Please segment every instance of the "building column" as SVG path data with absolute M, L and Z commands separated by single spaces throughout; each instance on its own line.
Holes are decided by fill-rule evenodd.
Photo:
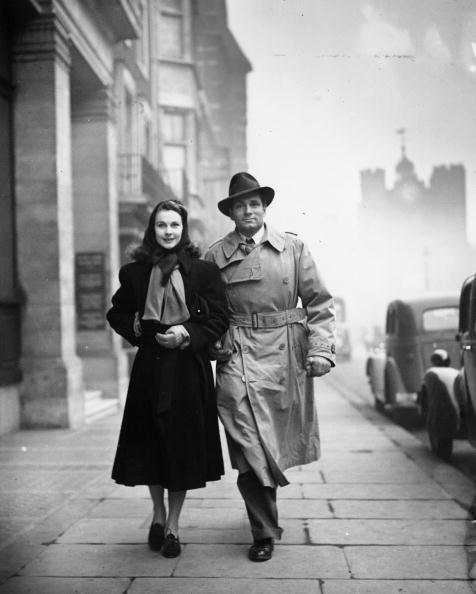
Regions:
M 47 14 L 33 21 L 22 30 L 14 44 L 13 77 L 16 90 L 14 108 L 16 213 L 17 220 L 18 269 L 20 282 L 26 297 L 22 320 L 22 357 L 23 381 L 21 389 L 21 422 L 23 427 L 78 427 L 84 421 L 84 400 L 81 363 L 76 354 L 74 297 L 74 242 L 71 164 L 70 61 L 67 32 L 54 14 Z
M 73 100 L 72 126 L 73 164 L 73 185 L 75 228 L 77 316 L 77 351 L 83 363 L 85 385 L 89 389 L 100 389 L 104 398 L 118 398 L 124 402 L 127 385 L 127 360 L 121 345 L 120 337 L 109 328 L 105 318 L 106 309 L 110 306 L 110 296 L 117 286 L 117 273 L 119 266 L 119 224 L 117 190 L 117 146 L 112 93 L 110 89 L 102 87 L 86 90 Z

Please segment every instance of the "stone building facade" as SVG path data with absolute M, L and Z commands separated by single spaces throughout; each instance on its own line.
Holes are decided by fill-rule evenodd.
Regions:
M 104 314 L 117 283 L 118 268 L 126 258 L 126 246 L 140 236 L 151 208 L 158 200 L 178 196 L 190 210 L 194 239 L 203 245 L 215 238 L 216 229 L 209 219 L 218 199 L 226 195 L 228 180 L 234 167 L 246 168 L 246 75 L 251 67 L 227 28 L 225 0 L 5 0 L 0 9 L 0 197 L 2 209 L 0 243 L 0 433 L 23 427 L 79 427 L 95 412 L 123 401 L 128 377 L 127 348 L 105 323 Z M 215 89 L 204 73 L 218 68 L 216 64 L 203 65 L 202 33 L 207 27 L 205 13 L 213 21 L 214 37 L 208 42 L 219 45 L 221 65 L 240 92 L 230 113 L 229 95 Z M 240 132 L 235 137 L 216 134 L 226 113 L 230 118 L 228 125 Z M 220 179 L 210 186 L 209 173 L 221 154 Z M 220 51 L 227 40 L 228 53 Z

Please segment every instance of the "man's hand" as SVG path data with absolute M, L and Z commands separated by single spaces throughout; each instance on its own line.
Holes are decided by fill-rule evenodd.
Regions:
M 156 333 L 155 337 L 159 345 L 165 348 L 172 349 L 178 348 L 182 345 L 186 346 L 186 344 L 189 339 L 189 335 L 184 326 L 180 325 L 172 326 L 164 333 Z
M 305 367 L 307 375 L 311 377 L 319 377 L 329 372 L 332 366 L 330 361 L 324 357 L 320 356 L 308 356 L 306 359 Z
M 211 359 L 219 362 L 223 362 L 229 360 L 231 356 L 232 352 L 230 349 L 223 348 L 221 340 L 217 340 L 212 344 L 208 347 L 208 354 Z

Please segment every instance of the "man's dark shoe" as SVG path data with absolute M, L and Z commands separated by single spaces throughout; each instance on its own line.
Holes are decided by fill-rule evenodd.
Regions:
M 172 533 L 168 533 L 164 541 L 164 546 L 162 551 L 162 555 L 167 558 L 174 558 L 180 555 L 181 551 L 181 547 L 180 543 L 179 538 Z
M 158 523 L 153 523 L 150 527 L 148 537 L 148 543 L 150 548 L 155 551 L 159 551 L 163 545 L 164 539 L 164 526 Z
M 272 554 L 274 547 L 273 538 L 267 538 L 265 539 L 255 540 L 253 544 L 250 548 L 248 552 L 248 557 L 251 561 L 256 562 L 260 562 L 269 560 L 272 558 Z

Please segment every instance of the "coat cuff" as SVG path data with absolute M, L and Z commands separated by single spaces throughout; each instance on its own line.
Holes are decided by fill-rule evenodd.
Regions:
M 336 345 L 318 341 L 310 341 L 307 356 L 320 356 L 325 358 L 331 362 L 332 366 L 335 366 L 336 360 L 335 350 L 335 346 Z

